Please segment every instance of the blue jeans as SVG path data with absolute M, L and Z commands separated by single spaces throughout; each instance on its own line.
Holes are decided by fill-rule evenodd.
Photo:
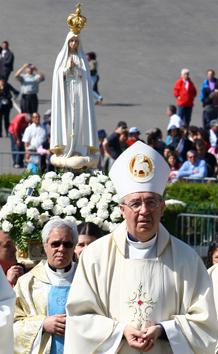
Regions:
M 192 107 L 182 106 L 178 106 L 178 112 L 177 112 L 180 117 L 183 121 L 183 124 L 187 126 L 187 128 L 190 124 L 192 112 Z
M 17 164 L 23 167 L 24 153 L 24 143 L 23 145 L 22 141 L 20 145 L 17 145 L 15 140 L 12 134 L 9 133 L 9 137 L 11 142 L 11 149 L 12 155 L 13 165 Z M 21 153 L 20 155 L 19 153 L 20 151 Z M 17 151 L 18 153 L 16 153 Z

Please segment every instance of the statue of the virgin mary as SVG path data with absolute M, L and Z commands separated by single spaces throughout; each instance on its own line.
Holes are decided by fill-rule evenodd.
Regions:
M 80 5 L 77 5 L 76 13 L 69 15 L 67 21 L 70 31 L 67 36 L 63 47 L 57 57 L 53 73 L 52 96 L 51 119 L 51 138 L 50 147 L 52 152 L 54 152 L 51 161 L 55 166 L 76 168 L 89 167 L 95 167 L 97 159 L 95 153 L 98 149 L 98 143 L 96 123 L 91 79 L 87 60 L 81 44 L 81 40 L 79 36 L 81 29 L 86 25 L 86 18 L 80 15 Z

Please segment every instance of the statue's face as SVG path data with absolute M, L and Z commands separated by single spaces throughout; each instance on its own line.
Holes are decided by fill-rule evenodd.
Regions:
M 73 37 L 69 40 L 68 44 L 70 51 L 75 51 L 77 50 L 79 45 L 79 41 L 78 37 Z

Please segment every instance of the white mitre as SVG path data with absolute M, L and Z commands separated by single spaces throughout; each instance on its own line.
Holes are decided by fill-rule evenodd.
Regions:
M 123 152 L 115 161 L 110 170 L 109 175 L 114 185 L 119 197 L 122 198 L 128 194 L 139 192 L 152 192 L 163 195 L 168 178 L 170 169 L 163 157 L 155 150 L 146 144 L 139 141 L 137 141 Z

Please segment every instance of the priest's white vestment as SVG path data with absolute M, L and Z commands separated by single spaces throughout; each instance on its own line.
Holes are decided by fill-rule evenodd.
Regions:
M 87 248 L 80 257 L 79 265 L 68 297 L 67 310 L 67 322 L 65 336 L 65 354 L 115 354 L 135 354 L 140 353 L 129 346 L 123 336 L 124 327 L 128 324 L 140 329 L 155 323 L 161 323 L 164 327 L 169 341 L 158 340 L 148 354 L 195 354 L 214 353 L 215 343 L 218 336 L 217 322 L 210 279 L 200 258 L 189 246 L 169 234 L 165 228 L 160 224 L 155 247 L 155 255 L 145 259 L 137 259 L 129 258 L 127 240 L 126 222 L 124 221 L 114 232 L 96 241 Z
M 1 266 L 0 267 L 0 322 L 0 354 L 13 354 L 13 324 L 14 312 L 15 298 L 16 300 L 15 294 L 5 275 Z
M 65 273 L 57 273 L 49 268 L 46 261 L 42 261 L 30 271 L 19 278 L 15 288 L 17 299 L 16 299 L 14 327 L 14 354 L 49 354 L 51 349 L 52 337 L 49 333 L 43 331 L 43 322 L 48 314 L 48 294 L 52 285 L 61 286 L 70 285 L 72 281 L 77 264 L 73 263 L 71 269 Z
M 217 319 L 218 317 L 218 265 L 217 263 L 208 269 L 208 273 L 210 276 L 212 280 L 213 288 L 213 290 L 215 305 L 217 313 Z M 216 351 L 214 352 L 218 353 L 218 344 L 217 342 Z

